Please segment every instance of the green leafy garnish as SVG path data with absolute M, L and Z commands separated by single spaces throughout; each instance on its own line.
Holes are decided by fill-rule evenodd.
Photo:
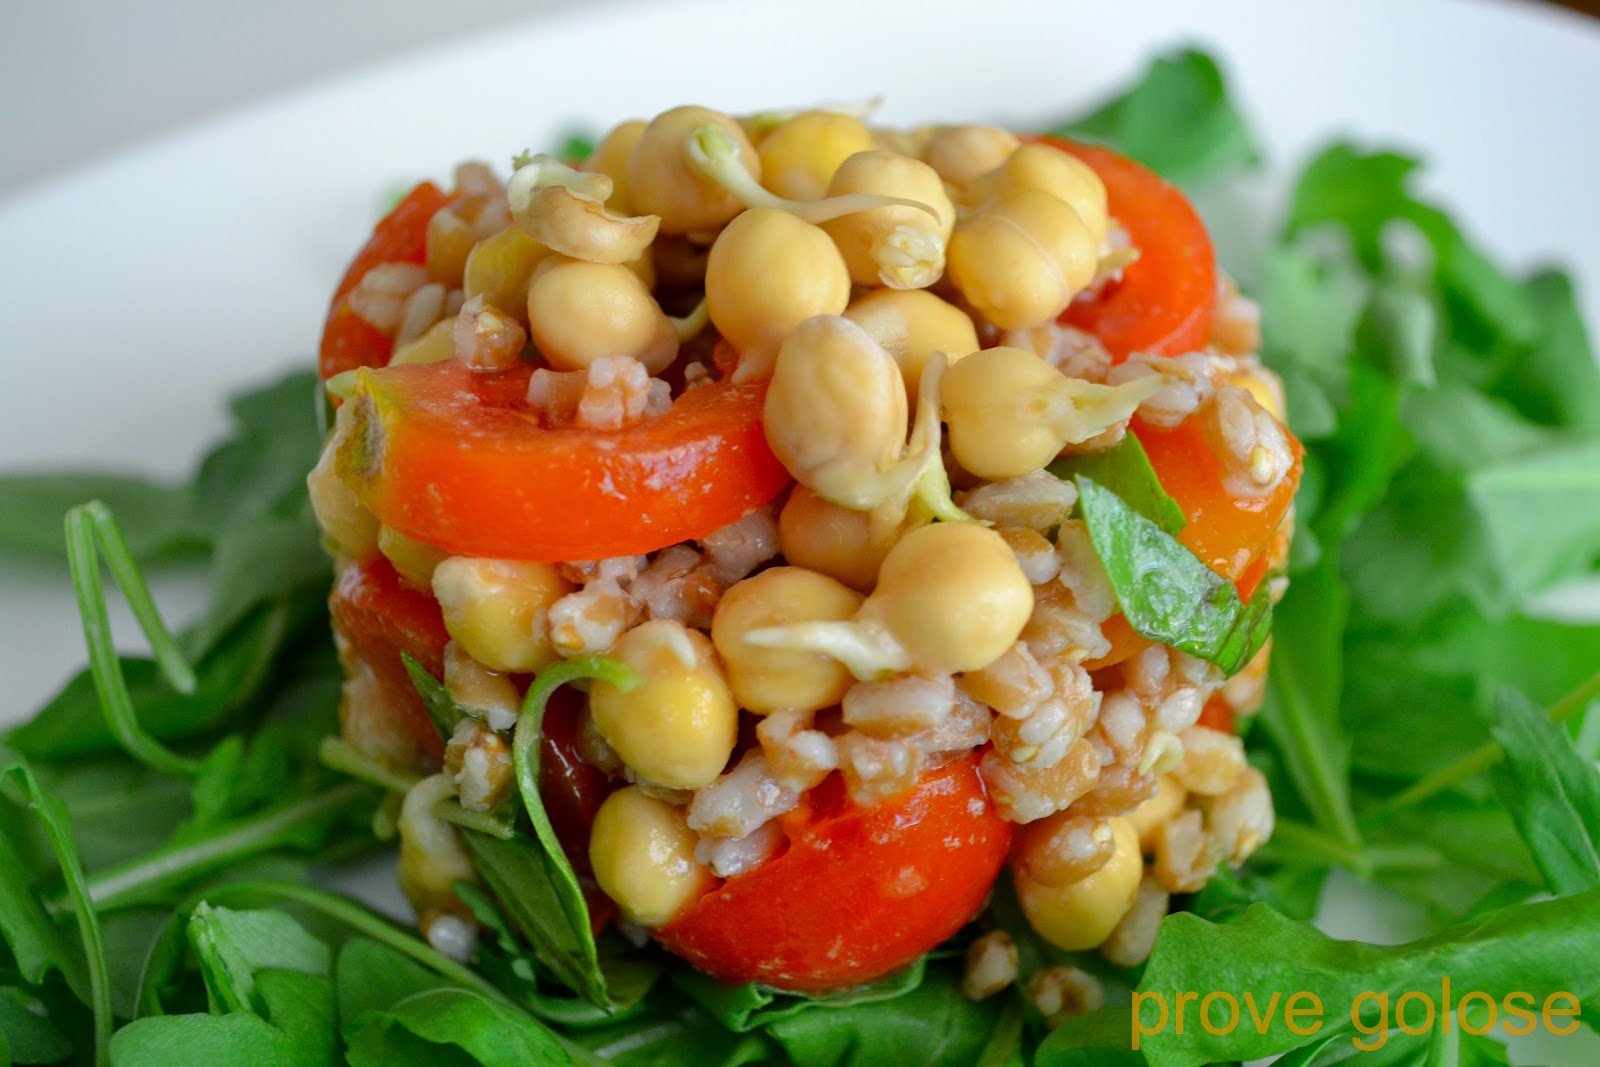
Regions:
M 1047 467 L 1050 473 L 1063 480 L 1071 480 L 1081 475 L 1113 493 L 1134 511 L 1158 525 L 1165 533 L 1177 535 L 1187 523 L 1181 507 L 1163 488 L 1138 437 L 1130 433 L 1112 448 L 1061 458 Z
M 1156 523 L 1091 478 L 1078 474 L 1079 504 L 1092 542 L 1116 594 L 1119 607 L 1133 629 L 1145 637 L 1182 650 L 1214 664 L 1230 675 L 1242 668 L 1262 646 L 1271 630 L 1272 608 L 1264 587 L 1246 604 L 1231 583 L 1218 575 Z

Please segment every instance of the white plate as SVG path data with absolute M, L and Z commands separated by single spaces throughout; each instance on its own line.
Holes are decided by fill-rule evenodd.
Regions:
M 146 144 L 0 203 L 0 242 L 9 263 L 0 298 L 6 340 L 0 362 L 0 467 L 89 464 L 180 476 L 223 425 L 220 401 L 233 388 L 307 361 L 315 347 L 329 289 L 371 225 L 383 190 L 476 155 L 502 164 L 523 147 L 551 145 L 559 133 L 691 101 L 737 110 L 886 95 L 885 120 L 913 124 L 936 119 L 1005 119 L 1024 127 L 1077 112 L 1133 77 L 1151 52 L 1192 41 L 1220 55 L 1269 152 L 1269 170 L 1224 204 L 1236 268 L 1279 217 L 1285 176 L 1334 134 L 1424 151 L 1429 160 L 1425 186 L 1461 212 L 1473 232 L 1518 267 L 1554 257 L 1575 268 L 1591 323 L 1600 321 L 1600 233 L 1592 192 L 1600 154 L 1585 117 L 1600 96 L 1600 31 L 1579 17 L 1541 7 L 1458 0 L 1313 3 L 995 0 L 980 6 L 919 2 L 695 0 L 568 12 L 323 82 Z M 24 717 L 83 660 L 76 615 L 59 573 L 6 563 L 0 571 L 0 724 Z M 1405 921 L 1341 882 L 1327 920 L 1343 936 L 1391 937 Z M 1545 1062 L 1600 1062 L 1600 1043 L 1568 1040 L 1535 1054 Z M 173 617 L 194 610 L 203 591 L 196 582 L 167 582 L 160 589 Z

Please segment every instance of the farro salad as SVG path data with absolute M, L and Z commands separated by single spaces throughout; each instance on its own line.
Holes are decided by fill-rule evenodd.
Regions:
M 1600 973 L 1600 625 L 1539 615 L 1538 595 L 1600 570 L 1600 379 L 1565 276 L 1504 274 L 1439 209 L 1411 195 L 1407 157 L 1338 143 L 1309 162 L 1264 261 L 1225 274 L 1195 201 L 1257 155 L 1213 61 L 1191 50 L 1159 58 L 1138 85 L 1083 118 L 1037 133 L 979 124 L 887 129 L 853 106 L 734 115 L 687 105 L 497 167 L 474 161 L 398 197 L 335 288 L 315 369 L 234 399 L 234 431 L 180 488 L 106 474 L 0 478 L 0 549 L 57 554 L 62 520 L 90 665 L 0 747 L 0 1063 L 1070 1065 L 1340 1062 L 1379 1032 L 1390 1063 L 1506 1063 L 1488 1027 L 1391 1032 L 1357 998 L 1449 980 L 1486 995 L 1567 993 L 1592 1028 Z M 1437 931 L 1400 947 L 1333 941 L 1310 925 L 1325 879 L 1337 868 L 1427 907 Z M 1225 1031 L 1144 1017 L 1139 996 L 1316 994 L 1328 1022 L 1307 1033 L 1286 1014 Z M 162 622 L 140 570 L 200 555 L 211 556 L 212 607 L 175 637 Z M 324 887 L 331 866 L 385 848 L 415 916 L 401 922 Z M 113 575 L 151 643 L 151 658 L 118 657 L 111 643 L 101 568 Z

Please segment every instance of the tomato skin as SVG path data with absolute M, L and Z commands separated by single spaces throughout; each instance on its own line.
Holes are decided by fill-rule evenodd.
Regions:
M 611 781 L 603 771 L 583 761 L 578 750 L 577 739 L 586 698 L 575 689 L 564 685 L 554 693 L 547 704 L 543 720 L 540 756 L 540 792 L 557 838 L 575 867 L 583 874 L 589 873 L 588 842 L 596 813 L 611 791 Z
M 685 392 L 667 413 L 618 431 L 542 427 L 524 399 L 532 368 L 525 364 L 497 374 L 479 374 L 456 360 L 360 371 L 355 426 L 338 458 L 338 472 L 379 519 L 407 536 L 450 552 L 489 558 L 553 561 L 635 555 L 703 536 L 771 501 L 791 480 L 766 443 L 761 421 L 765 384 L 734 385 L 726 379 Z
M 387 714 L 392 715 L 435 767 L 442 762 L 444 746 L 400 658 L 403 651 L 415 657 L 435 678 L 442 675 L 444 645 L 449 641 L 439 606 L 431 597 L 405 584 L 385 557 L 375 556 L 346 564 L 339 574 L 328 604 L 334 629 L 349 642 L 349 653 L 372 668 Z
M 654 933 L 666 948 L 714 976 L 730 982 L 758 981 L 795 992 L 820 993 L 869 983 L 914 960 L 958 931 L 982 906 L 1007 854 L 1013 831 L 988 800 L 974 753 L 926 773 L 912 790 L 872 806 L 855 805 L 845 797 L 841 779 L 833 775 L 805 797 L 810 807 L 785 816 L 782 824 L 791 841 L 787 851 L 748 873 L 728 880 Z
M 1071 153 L 1092 167 L 1106 185 L 1109 214 L 1127 231 L 1141 258 L 1124 269 L 1122 281 L 1112 284 L 1094 300 L 1073 303 L 1060 317 L 1060 322 L 1097 335 L 1117 363 L 1135 351 L 1168 356 L 1204 349 L 1210 336 L 1216 306 L 1217 276 L 1214 250 L 1205 224 L 1181 191 L 1141 165 L 1108 149 L 1045 136 L 1034 139 Z
M 376 227 L 371 237 L 347 268 L 331 302 L 319 351 L 319 373 L 324 380 L 352 368 L 386 365 L 393 350 L 393 339 L 352 312 L 343 299 L 372 267 L 385 263 L 424 263 L 428 223 L 436 212 L 450 201 L 450 196 L 428 181 L 417 185 Z
M 1211 696 L 1204 706 L 1197 721 L 1197 725 L 1230 734 L 1236 733 L 1237 719 L 1234 709 L 1219 694 Z

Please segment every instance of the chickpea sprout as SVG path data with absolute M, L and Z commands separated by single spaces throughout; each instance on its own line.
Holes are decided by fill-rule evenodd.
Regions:
M 549 155 L 540 154 L 516 171 L 507 183 L 507 197 L 515 223 L 527 234 L 557 253 L 595 263 L 624 264 L 640 259 L 654 239 L 661 223 L 659 216 L 618 216 L 605 206 L 615 187 L 612 179 L 604 174 L 576 170 Z

